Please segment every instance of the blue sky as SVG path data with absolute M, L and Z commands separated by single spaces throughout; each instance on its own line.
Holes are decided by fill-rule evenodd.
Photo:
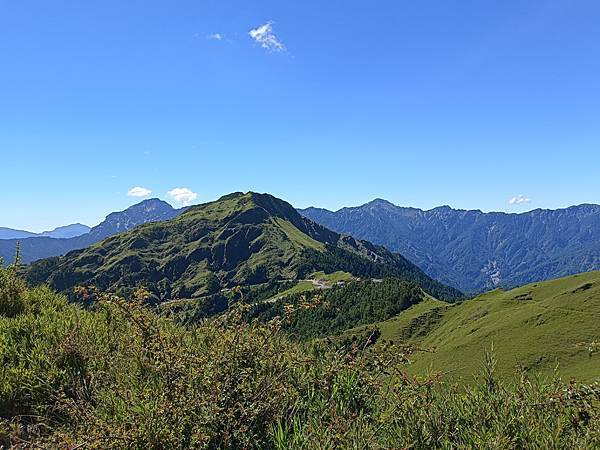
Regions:
M 304 1 L 52 0 L 0 0 L 0 154 L 1 168 L 0 225 L 39 231 L 76 220 L 93 226 L 107 214 L 141 200 L 126 193 L 138 186 L 174 203 L 168 192 L 181 187 L 195 193 L 178 199 L 204 203 L 228 192 L 253 190 L 273 193 L 300 207 L 315 205 L 334 209 L 382 197 L 401 205 L 428 208 L 444 204 L 462 208 L 515 211 L 600 201 L 600 3 L 596 0 L 474 0 Z M 508 203 L 521 194 L 521 202 Z

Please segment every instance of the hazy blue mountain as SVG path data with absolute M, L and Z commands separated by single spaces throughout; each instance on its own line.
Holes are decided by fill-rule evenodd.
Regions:
M 387 247 L 392 251 L 401 253 L 424 270 L 429 276 L 467 292 L 475 292 L 499 286 L 511 286 L 600 269 L 600 205 L 587 204 L 556 210 L 535 210 L 520 214 L 512 214 L 496 212 L 484 213 L 478 210 L 458 210 L 445 206 L 428 210 L 400 207 L 380 198 L 361 206 L 345 208 L 335 212 L 317 208 L 300 209 L 301 214 L 335 231 L 352 235 Z
M 90 232 L 91 228 L 85 225 L 78 223 L 59 227 L 58 227 L 51 231 L 47 231 L 40 234 L 40 236 L 65 239 L 80 236 Z
M 12 229 L 4 227 L 0 227 L 0 239 L 22 239 L 30 237 L 34 237 L 38 234 L 23 230 Z
M 167 203 L 158 199 L 147 199 L 122 211 L 109 214 L 105 220 L 85 234 L 68 238 L 60 238 L 44 236 L 29 237 L 17 239 L 8 239 L 0 240 L 0 256 L 5 263 L 13 260 L 17 242 L 20 243 L 22 261 L 26 263 L 53 256 L 63 255 L 73 250 L 81 249 L 121 232 L 127 231 L 141 224 L 171 219 L 177 216 L 187 208 L 175 209 Z M 70 230 L 61 230 L 57 233 L 68 233 Z
M 12 229 L 10 228 L 0 227 L 0 239 L 24 239 L 32 237 L 70 238 L 78 236 L 88 233 L 91 229 L 90 227 L 79 223 L 58 227 L 50 231 L 45 231 L 41 233 L 37 233 L 21 230 Z

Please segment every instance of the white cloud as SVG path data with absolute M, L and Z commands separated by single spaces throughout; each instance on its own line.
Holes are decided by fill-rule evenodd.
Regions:
M 518 195 L 513 197 L 509 200 L 509 204 L 512 205 L 516 205 L 527 204 L 531 202 L 531 201 L 527 196 L 520 194 Z
M 263 48 L 272 52 L 284 52 L 286 49 L 282 42 L 278 38 L 275 34 L 273 30 L 273 22 L 270 21 L 256 28 L 249 31 L 249 36 Z
M 146 188 L 137 186 L 130 189 L 127 194 L 128 196 L 137 197 L 145 197 L 151 194 L 153 192 L 152 191 Z
M 188 206 L 197 198 L 198 194 L 194 192 L 187 188 L 183 187 L 184 188 L 175 188 L 171 190 L 166 194 L 178 203 L 184 206 Z
M 222 34 L 220 33 L 213 33 L 208 36 L 209 39 L 214 40 L 220 41 L 221 40 L 224 38 Z

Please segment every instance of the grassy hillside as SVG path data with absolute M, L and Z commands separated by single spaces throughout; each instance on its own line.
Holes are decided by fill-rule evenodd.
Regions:
M 213 202 L 193 207 L 173 220 L 139 226 L 133 230 L 113 236 L 86 249 L 69 253 L 63 257 L 39 261 L 29 266 L 24 273 L 31 284 L 48 283 L 58 291 L 65 292 L 77 285 L 94 285 L 103 290 L 130 292 L 140 285 L 152 292 L 156 301 L 161 302 L 176 299 L 197 299 L 217 295 L 223 290 L 237 286 L 255 286 L 287 280 L 298 282 L 317 270 L 331 273 L 343 271 L 358 277 L 375 277 L 394 276 L 413 281 L 432 294 L 452 300 L 461 294 L 429 278 L 422 271 L 399 255 L 393 254 L 383 248 L 334 233 L 300 216 L 290 204 L 266 194 L 246 193 L 234 193 Z
M 600 444 L 600 385 L 589 385 L 519 381 L 507 385 L 495 377 L 492 364 L 487 364 L 483 381 L 477 386 L 461 389 L 431 379 L 417 380 L 404 376 L 403 362 L 410 349 L 380 352 L 371 347 L 364 351 L 340 351 L 315 343 L 293 343 L 281 332 L 279 320 L 264 325 L 243 323 L 237 311 L 186 329 L 142 306 L 143 291 L 127 300 L 98 292 L 93 309 L 85 309 L 43 287 L 28 290 L 11 269 L 0 270 L 0 448 L 77 449 L 251 448 L 270 449 L 345 448 L 412 448 L 416 449 L 459 448 L 521 448 L 530 449 L 597 448 Z
M 591 381 L 600 378 L 600 360 L 591 357 L 585 344 L 600 340 L 600 272 L 591 272 L 560 279 L 527 285 L 510 291 L 496 290 L 456 305 L 450 305 L 430 298 L 389 320 L 377 324 L 381 331 L 381 339 L 414 344 L 436 349 L 435 353 L 427 353 L 416 356 L 409 372 L 420 373 L 430 370 L 446 372 L 448 377 L 454 379 L 463 378 L 468 381 L 479 371 L 483 354 L 493 345 L 499 374 L 510 377 L 518 366 L 529 372 L 550 375 L 557 365 L 562 376 Z

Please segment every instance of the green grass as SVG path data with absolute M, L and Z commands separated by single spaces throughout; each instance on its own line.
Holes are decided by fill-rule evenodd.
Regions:
M 600 272 L 591 272 L 555 280 L 531 284 L 509 291 L 496 290 L 453 306 L 430 299 L 409 309 L 392 319 L 377 324 L 382 332 L 381 339 L 417 344 L 429 348 L 434 348 L 436 352 L 417 355 L 409 371 L 416 374 L 431 371 L 445 372 L 449 378 L 472 382 L 473 374 L 478 373 L 484 353 L 493 345 L 500 375 L 510 377 L 519 366 L 531 373 L 549 376 L 557 366 L 560 374 L 566 378 L 575 377 L 580 380 L 589 381 L 600 379 L 600 362 L 591 357 L 584 343 L 597 341 L 600 337 Z
M 304 280 L 299 282 L 291 288 L 277 294 L 266 301 L 272 301 L 272 300 L 290 296 L 296 294 L 312 291 L 316 289 L 313 283 Z
M 290 241 L 296 243 L 300 249 L 305 248 L 311 248 L 321 252 L 325 250 L 325 246 L 322 242 L 317 241 L 301 231 L 297 228 L 290 222 L 281 218 L 277 218 L 273 220 L 281 230 L 283 230 L 287 237 Z
M 367 328 L 372 328 L 376 326 L 381 332 L 381 338 L 390 341 L 401 343 L 419 343 L 417 326 L 423 321 L 425 317 L 429 317 L 432 311 L 442 311 L 451 306 L 447 303 L 441 302 L 426 295 L 425 300 L 404 311 L 400 314 L 385 321 L 376 323 L 371 326 L 355 328 L 349 330 L 342 334 L 345 336 L 350 336 Z M 409 330 L 413 331 L 409 333 Z
M 311 274 L 310 279 L 324 281 L 327 287 L 331 287 L 339 282 L 346 281 L 350 281 L 355 280 L 353 276 L 346 272 L 338 271 L 331 274 L 326 274 L 323 272 L 316 272 Z M 308 280 L 300 280 L 297 284 L 290 288 L 273 296 L 265 301 L 272 301 L 276 299 L 292 296 L 296 294 L 313 291 L 317 289 L 314 283 Z
M 310 278 L 313 279 L 323 281 L 329 286 L 331 286 L 339 282 L 349 282 L 355 279 L 350 273 L 342 271 L 338 271 L 328 274 L 322 271 L 311 274 Z

